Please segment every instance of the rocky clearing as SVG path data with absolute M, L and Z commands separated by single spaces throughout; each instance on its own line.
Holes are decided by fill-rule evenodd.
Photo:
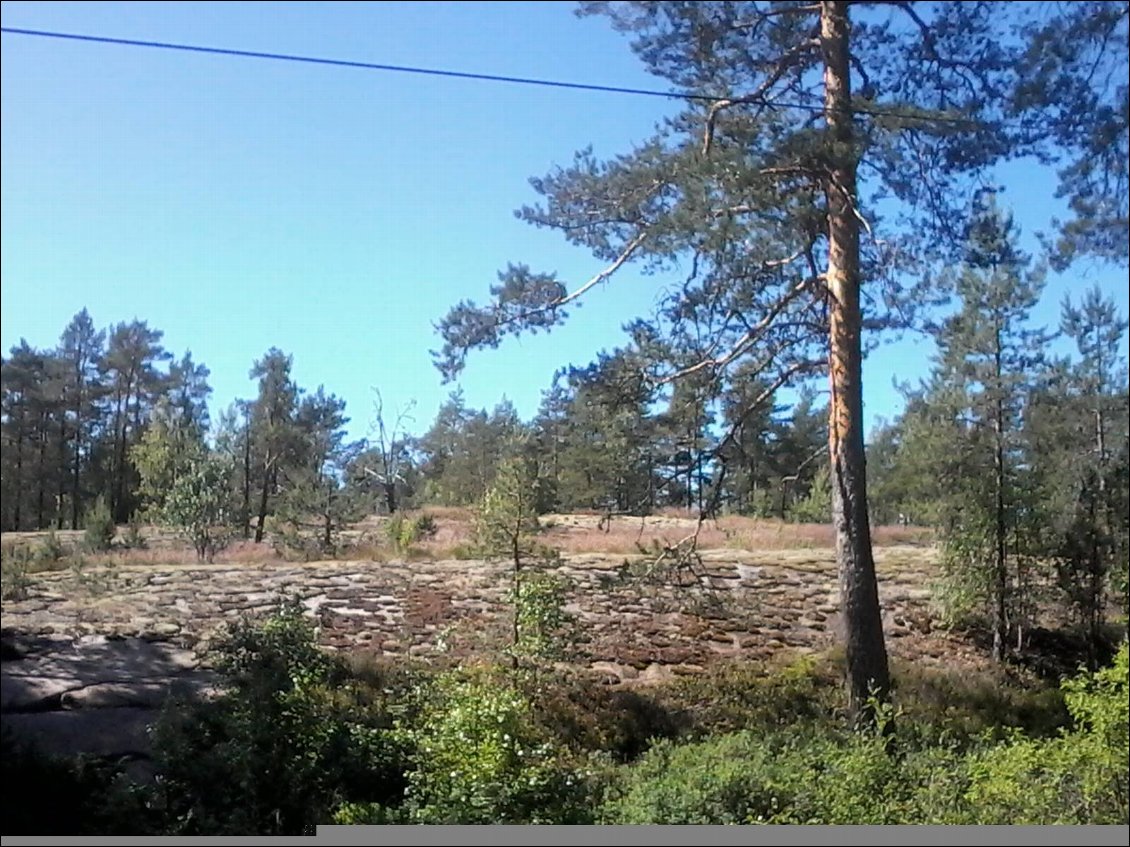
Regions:
M 207 690 L 215 681 L 208 669 L 208 648 L 221 626 L 243 615 L 270 612 L 285 597 L 297 597 L 319 622 L 321 640 L 328 648 L 426 660 L 450 649 L 458 656 L 489 647 L 489 634 L 505 628 L 507 568 L 501 563 L 449 559 L 432 561 L 337 561 L 217 565 L 151 564 L 35 574 L 21 598 L 3 603 L 2 711 L 4 729 L 36 739 L 47 751 L 145 758 L 146 727 L 170 692 Z M 811 652 L 831 645 L 836 627 L 838 595 L 832 550 L 815 548 L 753 552 L 729 549 L 704 551 L 698 580 L 662 584 L 626 576 L 624 562 L 642 557 L 591 553 L 564 556 L 561 570 L 574 583 L 569 608 L 577 617 L 584 637 L 576 661 L 608 685 L 644 685 L 677 674 L 697 673 L 721 659 L 763 659 L 780 652 Z M 923 663 L 980 665 L 984 659 L 967 643 L 936 628 L 929 598 L 937 566 L 931 548 L 905 545 L 876 548 L 887 638 L 893 655 Z

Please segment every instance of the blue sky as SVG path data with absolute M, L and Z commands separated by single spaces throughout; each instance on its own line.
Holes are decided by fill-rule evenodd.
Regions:
M 2 45 L 2 223 L 0 341 L 5 351 L 23 337 L 36 346 L 52 346 L 72 315 L 86 305 L 99 327 L 136 317 L 165 332 L 165 346 L 178 355 L 186 349 L 212 369 L 213 411 L 255 391 L 246 371 L 272 345 L 294 355 L 294 378 L 309 390 L 320 384 L 347 400 L 357 436 L 365 434 L 373 387 L 380 388 L 390 409 L 416 400 L 415 431 L 426 427 L 453 385 L 442 386 L 428 351 L 439 345 L 431 326 L 459 299 L 480 299 L 510 260 L 557 272 L 567 281 L 584 281 L 601 267 L 586 253 L 514 219 L 513 209 L 536 198 L 528 182 L 591 143 L 599 154 L 613 155 L 644 139 L 671 105 L 664 100 L 58 41 L 4 34 Z M 2 3 L 4 26 L 650 88 L 666 85 L 646 74 L 624 40 L 601 19 L 574 17 L 572 3 Z M 621 343 L 620 324 L 650 307 L 657 281 L 630 273 L 598 291 L 563 329 L 474 354 L 459 384 L 470 406 L 493 406 L 505 395 L 529 418 L 557 366 L 588 363 L 599 349 Z M 931 343 L 918 337 L 883 348 L 866 362 L 865 401 L 869 419 L 896 414 L 900 401 L 891 379 L 916 380 L 926 369 Z M 1050 172 L 1017 164 L 1002 174 L 1011 204 L 1028 240 L 1059 210 Z M 1081 268 L 1050 280 L 1036 320 L 1055 324 L 1063 292 L 1097 281 L 1127 311 L 1126 274 L 1110 268 Z

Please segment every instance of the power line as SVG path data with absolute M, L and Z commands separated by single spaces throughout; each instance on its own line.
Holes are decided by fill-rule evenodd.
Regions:
M 361 69 L 534 86 L 682 100 L 691 102 L 716 103 L 727 101 L 776 108 L 788 108 L 804 110 L 814 113 L 823 113 L 826 108 L 822 105 L 745 98 L 607 85 L 430 68 L 291 54 L 216 47 L 178 43 L 9 27 L 0 27 L 0 33 L 121 46 L 149 48 L 196 53 Z M 900 114 L 855 106 L 854 113 L 921 121 L 976 125 L 973 120 L 937 115 Z
M 353 68 L 369 70 L 406 73 L 495 82 L 542 86 L 599 92 L 712 102 L 722 98 L 698 94 L 564 81 L 418 67 L 280 53 L 245 50 L 166 42 L 120 38 L 7 27 L 1 27 L 0 31 L 13 34 L 124 46 L 153 48 L 180 51 Z

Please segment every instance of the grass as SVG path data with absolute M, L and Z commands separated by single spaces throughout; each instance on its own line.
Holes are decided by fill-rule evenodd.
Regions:
M 731 516 L 705 521 L 699 530 L 697 519 L 686 514 L 671 514 L 667 513 L 644 517 L 613 517 L 608 523 L 602 523 L 602 516 L 579 514 L 542 516 L 544 541 L 565 553 L 582 554 L 629 554 L 652 548 L 657 543 L 663 546 L 674 544 L 698 531 L 698 546 L 700 550 L 729 549 L 752 551 L 811 549 L 830 549 L 835 545 L 832 525 L 787 523 L 781 520 Z M 872 533 L 873 545 L 880 547 L 899 545 L 926 546 L 932 542 L 932 533 L 927 528 L 892 526 L 875 528 Z
M 699 550 L 725 549 L 755 551 L 830 549 L 835 544 L 831 525 L 786 523 L 780 520 L 730 516 L 704 522 L 700 529 L 696 518 L 681 510 L 667 509 L 646 518 L 615 516 L 605 525 L 599 513 L 554 514 L 541 516 L 543 542 L 566 554 L 629 555 L 677 543 L 698 530 Z M 388 541 L 383 530 L 388 517 L 373 515 L 343 533 L 337 558 L 379 561 L 406 559 L 413 561 L 474 558 L 472 511 L 462 507 L 431 507 L 402 513 L 409 520 L 425 514 L 434 518 L 437 529 L 434 536 L 414 542 L 407 550 L 396 550 Z M 145 546 L 126 546 L 127 527 L 120 527 L 111 550 L 97 553 L 83 552 L 84 561 L 91 566 L 144 566 L 196 561 L 189 547 L 176 535 L 159 527 L 145 526 L 138 530 Z M 285 560 L 270 543 L 258 544 L 240 539 L 216 555 L 215 565 L 263 565 Z M 31 563 L 25 571 L 56 569 L 36 555 L 50 534 L 46 532 L 4 533 L 3 546 L 5 562 L 24 554 Z M 920 527 L 876 527 L 872 534 L 875 547 L 900 545 L 927 546 L 933 541 L 930 531 Z M 83 531 L 64 530 L 53 533 L 66 558 L 83 550 Z

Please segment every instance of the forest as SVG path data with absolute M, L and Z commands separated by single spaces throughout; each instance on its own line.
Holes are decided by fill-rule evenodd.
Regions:
M 34 792 L 51 783 L 74 794 L 66 824 L 86 832 L 165 834 L 300 833 L 328 823 L 1128 823 L 1127 622 L 1130 611 L 1130 415 L 1125 316 L 1102 286 L 1079 284 L 1059 304 L 1058 323 L 1035 320 L 1049 268 L 1074 274 L 1086 263 L 1127 267 L 1128 90 L 1126 2 L 1088 2 L 1003 13 L 1003 3 L 637 3 L 581 3 L 580 14 L 606 16 L 652 72 L 696 97 L 636 150 L 606 161 L 587 151 L 532 184 L 542 201 L 517 215 L 588 250 L 608 267 L 579 289 L 523 264 L 508 264 L 484 304 L 463 299 L 437 322 L 436 367 L 446 382 L 513 335 L 552 331 L 596 284 L 611 284 L 627 263 L 674 278 L 650 315 L 626 325 L 624 344 L 552 374 L 535 415 L 524 421 L 504 396 L 493 409 L 471 409 L 456 388 L 430 423 L 413 431 L 411 409 L 388 409 L 376 384 L 371 409 L 347 409 L 331 384 L 298 386 L 288 352 L 275 346 L 245 367 L 258 392 L 215 410 L 206 364 L 165 349 L 161 330 L 138 318 L 101 327 L 83 307 L 48 349 L 16 344 L 2 359 L 0 498 L 5 604 L 28 599 L 38 571 L 59 571 L 65 530 L 91 556 L 143 545 L 146 533 L 169 532 L 203 565 L 237 547 L 268 549 L 278 563 L 365 559 L 355 527 L 378 519 L 394 557 L 408 560 L 442 515 L 465 515 L 470 540 L 451 557 L 500 562 L 508 624 L 486 655 L 430 663 L 323 651 L 297 599 L 270 616 L 233 622 L 212 647 L 223 693 L 167 708 L 153 731 L 155 782 L 135 786 L 109 763 L 57 763 L 15 746 L 5 751 L 5 831 Z M 597 686 L 570 667 L 578 621 L 548 528 L 564 514 L 617 520 L 681 514 L 697 526 L 685 539 L 634 551 L 623 572 L 664 562 L 702 579 L 702 529 L 734 515 L 770 525 L 828 525 L 834 542 L 841 626 L 829 650 L 715 667 L 650 688 Z M 929 587 L 940 625 L 984 659 L 974 674 L 921 669 L 894 649 L 880 605 L 879 529 L 920 528 L 938 577 Z M 860 383 L 891 332 L 921 332 L 936 346 L 930 370 L 900 385 L 902 412 L 865 432 Z M 1016 158 L 1056 174 L 1071 217 L 1050 222 L 1037 255 L 1026 251 L 993 167 Z

